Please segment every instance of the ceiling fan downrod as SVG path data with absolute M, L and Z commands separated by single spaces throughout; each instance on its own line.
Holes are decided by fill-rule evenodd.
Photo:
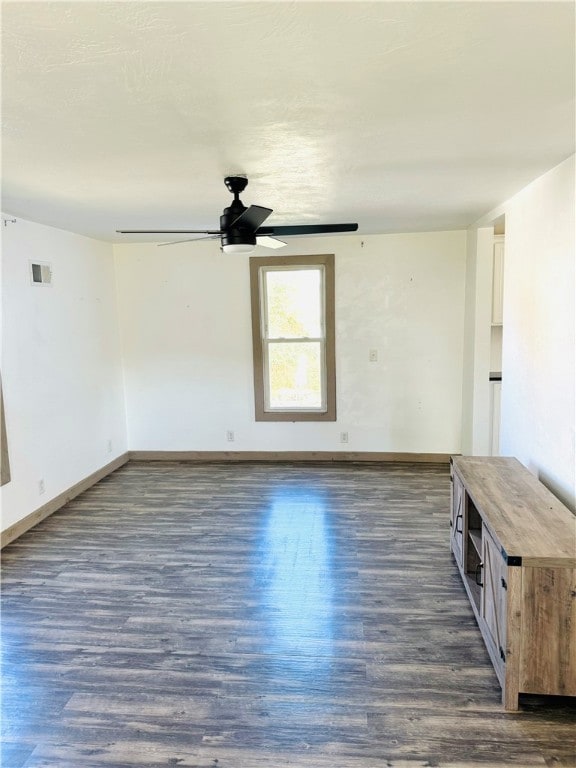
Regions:
M 221 242 L 222 248 L 226 251 L 240 252 L 242 249 L 249 253 L 256 245 L 256 232 L 245 217 L 240 218 L 247 209 L 241 201 L 239 195 L 246 187 L 248 183 L 248 178 L 237 176 L 229 176 L 224 179 L 225 185 L 234 196 L 231 205 L 225 208 L 220 218 L 220 228 L 222 232 Z

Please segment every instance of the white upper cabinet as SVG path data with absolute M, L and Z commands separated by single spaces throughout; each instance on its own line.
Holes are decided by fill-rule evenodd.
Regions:
M 494 243 L 493 260 L 492 308 L 492 325 L 502 325 L 503 321 L 503 280 L 504 258 L 504 237 L 497 236 Z

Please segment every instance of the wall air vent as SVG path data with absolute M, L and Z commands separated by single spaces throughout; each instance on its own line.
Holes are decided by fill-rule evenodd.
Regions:
M 51 265 L 47 263 L 34 262 L 30 262 L 31 281 L 33 285 L 37 285 L 48 286 L 52 284 L 52 272 Z

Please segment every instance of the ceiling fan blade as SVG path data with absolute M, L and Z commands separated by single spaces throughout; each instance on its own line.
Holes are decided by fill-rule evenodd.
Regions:
M 234 228 L 241 226 L 245 226 L 250 228 L 254 232 L 259 229 L 260 225 L 267 219 L 273 210 L 259 206 L 251 205 L 229 225 Z
M 116 230 L 117 233 L 126 234 L 200 234 L 212 236 L 220 235 L 222 234 L 221 230 Z
M 182 239 L 174 241 L 170 241 L 156 244 L 159 246 L 166 246 L 183 243 L 201 241 L 210 239 L 216 239 L 220 237 L 220 235 L 207 235 L 209 236 Z
M 358 227 L 358 223 L 348 223 L 344 224 L 327 224 L 272 226 L 259 228 L 258 235 L 282 236 L 325 234 L 357 231 Z
M 276 238 L 268 236 L 259 236 L 259 234 L 256 238 L 257 245 L 262 246 L 269 248 L 276 249 L 283 247 L 287 244 L 286 243 Z

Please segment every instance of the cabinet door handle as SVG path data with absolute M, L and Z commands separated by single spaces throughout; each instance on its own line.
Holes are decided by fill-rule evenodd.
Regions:
M 481 564 L 478 564 L 475 570 L 475 581 L 478 586 L 483 587 L 483 583 L 481 580 L 483 565 L 483 563 L 479 563 Z
M 456 532 L 461 534 L 463 532 L 462 529 L 461 524 L 459 529 L 458 524 L 459 519 L 462 523 L 463 516 L 462 514 L 458 514 L 456 518 L 456 522 L 455 527 Z

